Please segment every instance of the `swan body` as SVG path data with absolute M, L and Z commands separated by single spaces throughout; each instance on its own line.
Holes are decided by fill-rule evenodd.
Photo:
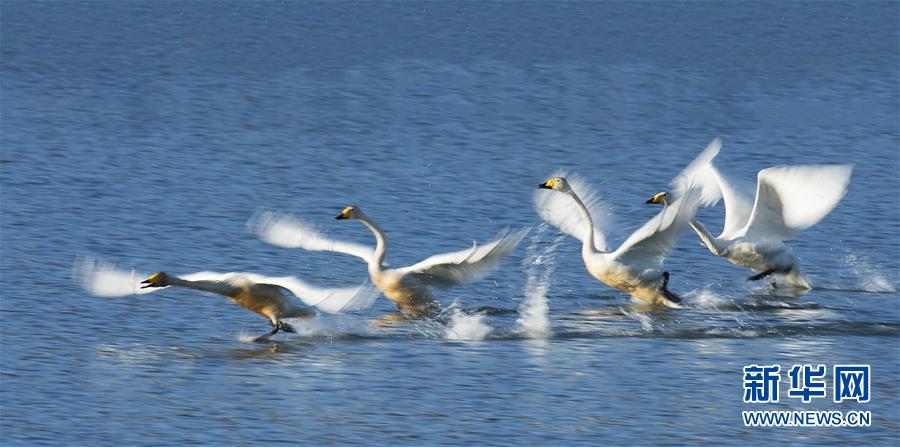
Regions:
M 554 177 L 539 185 L 539 189 L 549 189 L 563 194 L 547 194 L 538 192 L 535 198 L 535 205 L 541 217 L 582 242 L 582 258 L 589 273 L 605 284 L 620 290 L 645 303 L 675 307 L 682 299 L 668 290 L 669 273 L 661 270 L 663 257 L 675 244 L 687 226 L 697 205 L 697 200 L 679 200 L 671 206 L 664 209 L 632 234 L 615 251 L 607 251 L 605 239 L 595 227 L 590 207 L 596 208 L 597 202 L 592 191 L 576 177 Z M 579 195 L 591 198 L 587 205 Z
M 308 250 L 337 252 L 355 256 L 366 262 L 370 278 L 376 287 L 395 304 L 403 315 L 411 317 L 434 317 L 441 311 L 440 304 L 431 291 L 431 287 L 447 288 L 460 283 L 474 281 L 492 270 L 502 258 L 512 252 L 526 234 L 525 230 L 502 234 L 497 239 L 482 246 L 475 245 L 465 250 L 435 255 L 411 266 L 399 268 L 386 268 L 384 262 L 387 246 L 386 236 L 373 220 L 355 206 L 348 206 L 335 219 L 342 220 L 358 220 L 368 227 L 375 237 L 377 246 L 373 249 L 361 245 L 331 240 L 318 233 L 306 222 L 289 216 L 264 213 L 251 220 L 250 226 L 262 239 L 274 245 Z
M 293 277 L 267 277 L 250 273 L 228 273 L 200 272 L 179 276 L 170 275 L 164 272 L 154 273 L 138 284 L 134 271 L 126 272 L 109 265 L 98 264 L 90 260 L 80 262 L 78 271 L 83 285 L 90 293 L 99 296 L 121 296 L 147 293 L 169 287 L 186 288 L 225 296 L 231 301 L 270 320 L 273 331 L 258 338 L 267 337 L 280 331 L 294 332 L 293 328 L 282 320 L 288 318 L 304 318 L 314 316 L 316 308 L 325 312 L 334 313 L 360 307 L 366 307 L 378 296 L 373 289 L 364 285 L 356 288 L 336 289 L 326 289 L 313 287 Z M 301 302 L 291 296 L 299 297 Z
M 715 204 L 720 199 L 724 201 L 726 215 L 722 234 L 714 237 L 705 226 L 694 218 L 690 225 L 710 252 L 733 263 L 750 269 L 757 274 L 747 279 L 756 280 L 768 277 L 773 285 L 807 289 L 812 288 L 800 272 L 797 258 L 783 242 L 793 238 L 798 232 L 813 226 L 833 210 L 844 196 L 852 173 L 853 165 L 803 165 L 771 167 L 758 172 L 756 194 L 753 200 L 739 191 L 717 170 L 712 161 L 721 149 L 721 142 L 717 137 L 673 182 L 676 190 L 683 189 L 686 178 L 694 178 L 702 190 L 700 202 L 707 206 Z

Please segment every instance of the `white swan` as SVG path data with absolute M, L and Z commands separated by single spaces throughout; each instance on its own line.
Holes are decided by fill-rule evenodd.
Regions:
M 537 186 L 541 189 L 548 189 L 565 194 L 568 198 L 555 194 L 548 194 L 538 191 L 535 196 L 536 209 L 544 219 L 582 242 L 582 257 L 588 271 L 596 278 L 610 286 L 623 291 L 648 304 L 658 304 L 674 307 L 682 300 L 668 289 L 669 272 L 661 271 L 663 257 L 675 244 L 692 217 L 697 205 L 697 200 L 677 200 L 673 207 L 664 209 L 632 234 L 614 251 L 608 252 L 601 233 L 595 227 L 589 205 L 596 204 L 595 196 L 588 186 L 575 177 L 554 177 Z M 579 194 L 589 198 L 588 204 L 581 200 Z
M 377 290 L 370 285 L 365 284 L 359 287 L 339 289 L 324 289 L 311 286 L 293 277 L 267 277 L 250 273 L 228 273 L 200 272 L 179 276 L 175 276 L 162 272 L 155 273 L 138 283 L 140 277 L 133 271 L 124 271 L 107 264 L 100 264 L 93 260 L 84 259 L 76 262 L 76 274 L 87 291 L 97 296 L 122 296 L 147 293 L 167 287 L 181 287 L 223 295 L 237 304 L 270 320 L 273 329 L 269 333 L 259 336 L 256 340 L 264 339 L 280 331 L 295 332 L 293 328 L 281 319 L 310 317 L 315 315 L 314 308 L 331 313 L 368 307 L 378 295 Z M 290 294 L 300 297 L 303 303 L 291 298 Z
M 335 218 L 359 220 L 371 230 L 377 240 L 375 249 L 356 244 L 330 240 L 318 233 L 308 224 L 294 217 L 264 212 L 250 220 L 249 226 L 265 241 L 278 246 L 318 251 L 330 251 L 353 255 L 362 259 L 368 264 L 368 271 L 372 281 L 388 299 L 395 303 L 402 314 L 409 317 L 430 317 L 438 314 L 442 308 L 428 287 L 449 287 L 459 283 L 472 281 L 486 274 L 496 266 L 501 259 L 513 251 L 526 234 L 527 230 L 505 233 L 492 242 L 460 251 L 435 255 L 411 266 L 393 269 L 384 268 L 383 262 L 387 247 L 386 235 L 375 223 L 356 206 L 348 206 Z
M 721 148 L 721 141 L 717 138 L 672 182 L 676 190 L 683 190 L 687 178 L 696 179 L 695 184 L 702 189 L 702 201 L 705 206 L 715 204 L 720 198 L 724 200 L 725 212 L 724 228 L 718 237 L 713 236 L 696 218 L 691 221 L 691 226 L 710 251 L 734 264 L 746 267 L 757 273 L 748 280 L 757 280 L 769 277 L 773 286 L 779 286 L 778 276 L 783 286 L 806 289 L 811 288 L 800 272 L 797 259 L 785 245 L 784 241 L 792 239 L 796 233 L 813 226 L 833 210 L 845 194 L 853 170 L 853 165 L 804 165 L 771 167 L 758 172 L 756 194 L 753 202 L 725 179 L 712 163 Z M 667 205 L 668 193 L 660 193 L 648 202 Z

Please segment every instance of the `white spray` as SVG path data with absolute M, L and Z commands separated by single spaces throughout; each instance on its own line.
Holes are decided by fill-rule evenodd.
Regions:
M 844 258 L 844 263 L 850 267 L 852 272 L 858 279 L 860 288 L 865 291 L 872 292 L 897 292 L 896 286 L 887 278 L 882 273 L 888 270 L 879 267 L 865 256 L 860 256 L 853 254 L 849 254 Z
M 539 338 L 548 336 L 552 333 L 547 296 L 550 287 L 552 274 L 555 270 L 555 251 L 565 236 L 561 234 L 555 237 L 551 243 L 547 244 L 542 243 L 552 228 L 546 223 L 541 223 L 532 237 L 525 257 L 522 262 L 527 279 L 524 299 L 518 309 L 517 330 L 527 336 Z
M 494 329 L 484 321 L 486 315 L 480 314 L 467 314 L 460 310 L 457 303 L 454 301 L 445 312 L 449 314 L 450 320 L 445 329 L 444 337 L 448 340 L 480 341 L 486 338 Z

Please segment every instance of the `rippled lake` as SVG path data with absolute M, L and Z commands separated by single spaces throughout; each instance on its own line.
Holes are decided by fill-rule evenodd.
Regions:
M 900 428 L 900 175 L 900 5 L 895 2 L 488 3 L 264 2 L 13 2 L 0 3 L 0 293 L 0 444 L 5 445 L 599 445 L 696 444 L 896 445 Z M 644 205 L 716 135 L 725 141 L 716 166 L 751 189 L 757 171 L 776 164 L 855 163 L 847 196 L 828 217 L 790 243 L 814 289 L 801 295 L 775 294 L 763 284 L 744 281 L 749 272 L 712 255 L 688 232 L 667 260 L 672 290 L 686 297 L 682 309 L 650 313 L 586 273 L 576 241 L 541 223 L 531 204 L 535 186 L 557 168 L 579 173 L 597 188 L 618 217 L 606 229 L 614 245 L 658 211 Z M 305 217 L 335 239 L 374 244 L 366 227 L 332 218 L 347 204 L 361 205 L 392 241 L 386 262 L 396 267 L 489 239 L 505 227 L 533 229 L 515 253 L 483 280 L 439 293 L 451 323 L 386 321 L 394 306 L 383 297 L 365 311 L 298 322 L 301 335 L 279 335 L 267 343 L 247 343 L 247 336 L 268 331 L 267 321 L 217 296 L 173 289 L 142 296 L 104 298 L 88 295 L 73 276 L 74 263 L 85 256 L 141 272 L 249 271 L 272 276 L 293 275 L 328 288 L 356 285 L 366 276 L 365 266 L 346 256 L 271 247 L 247 231 L 246 222 L 256 211 L 278 210 Z M 783 398 L 776 404 L 743 403 L 743 365 L 871 364 L 872 398 L 868 403 Z M 742 425 L 741 410 L 871 410 L 871 428 L 753 428 Z M 547 304 L 549 333 L 529 331 L 529 317 Z M 721 204 L 697 214 L 715 233 L 724 219 Z

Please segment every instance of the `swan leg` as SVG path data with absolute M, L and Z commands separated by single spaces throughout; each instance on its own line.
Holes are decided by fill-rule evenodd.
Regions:
M 767 277 L 773 274 L 774 273 L 776 273 L 776 269 L 772 268 L 768 269 L 755 275 L 753 275 L 747 278 L 748 281 L 756 281 Z
M 263 334 L 254 338 L 253 341 L 256 342 L 268 340 L 272 335 L 274 335 L 280 331 L 291 333 L 296 333 L 297 331 L 290 325 L 283 322 L 279 321 L 277 322 L 271 323 L 272 327 L 273 327 L 271 331 L 265 334 Z
M 682 299 L 677 295 L 670 291 L 668 288 L 669 276 L 670 278 L 669 272 L 665 271 L 667 272 L 663 272 L 663 281 L 660 290 L 661 294 L 667 299 L 672 302 L 677 303 L 681 303 Z

